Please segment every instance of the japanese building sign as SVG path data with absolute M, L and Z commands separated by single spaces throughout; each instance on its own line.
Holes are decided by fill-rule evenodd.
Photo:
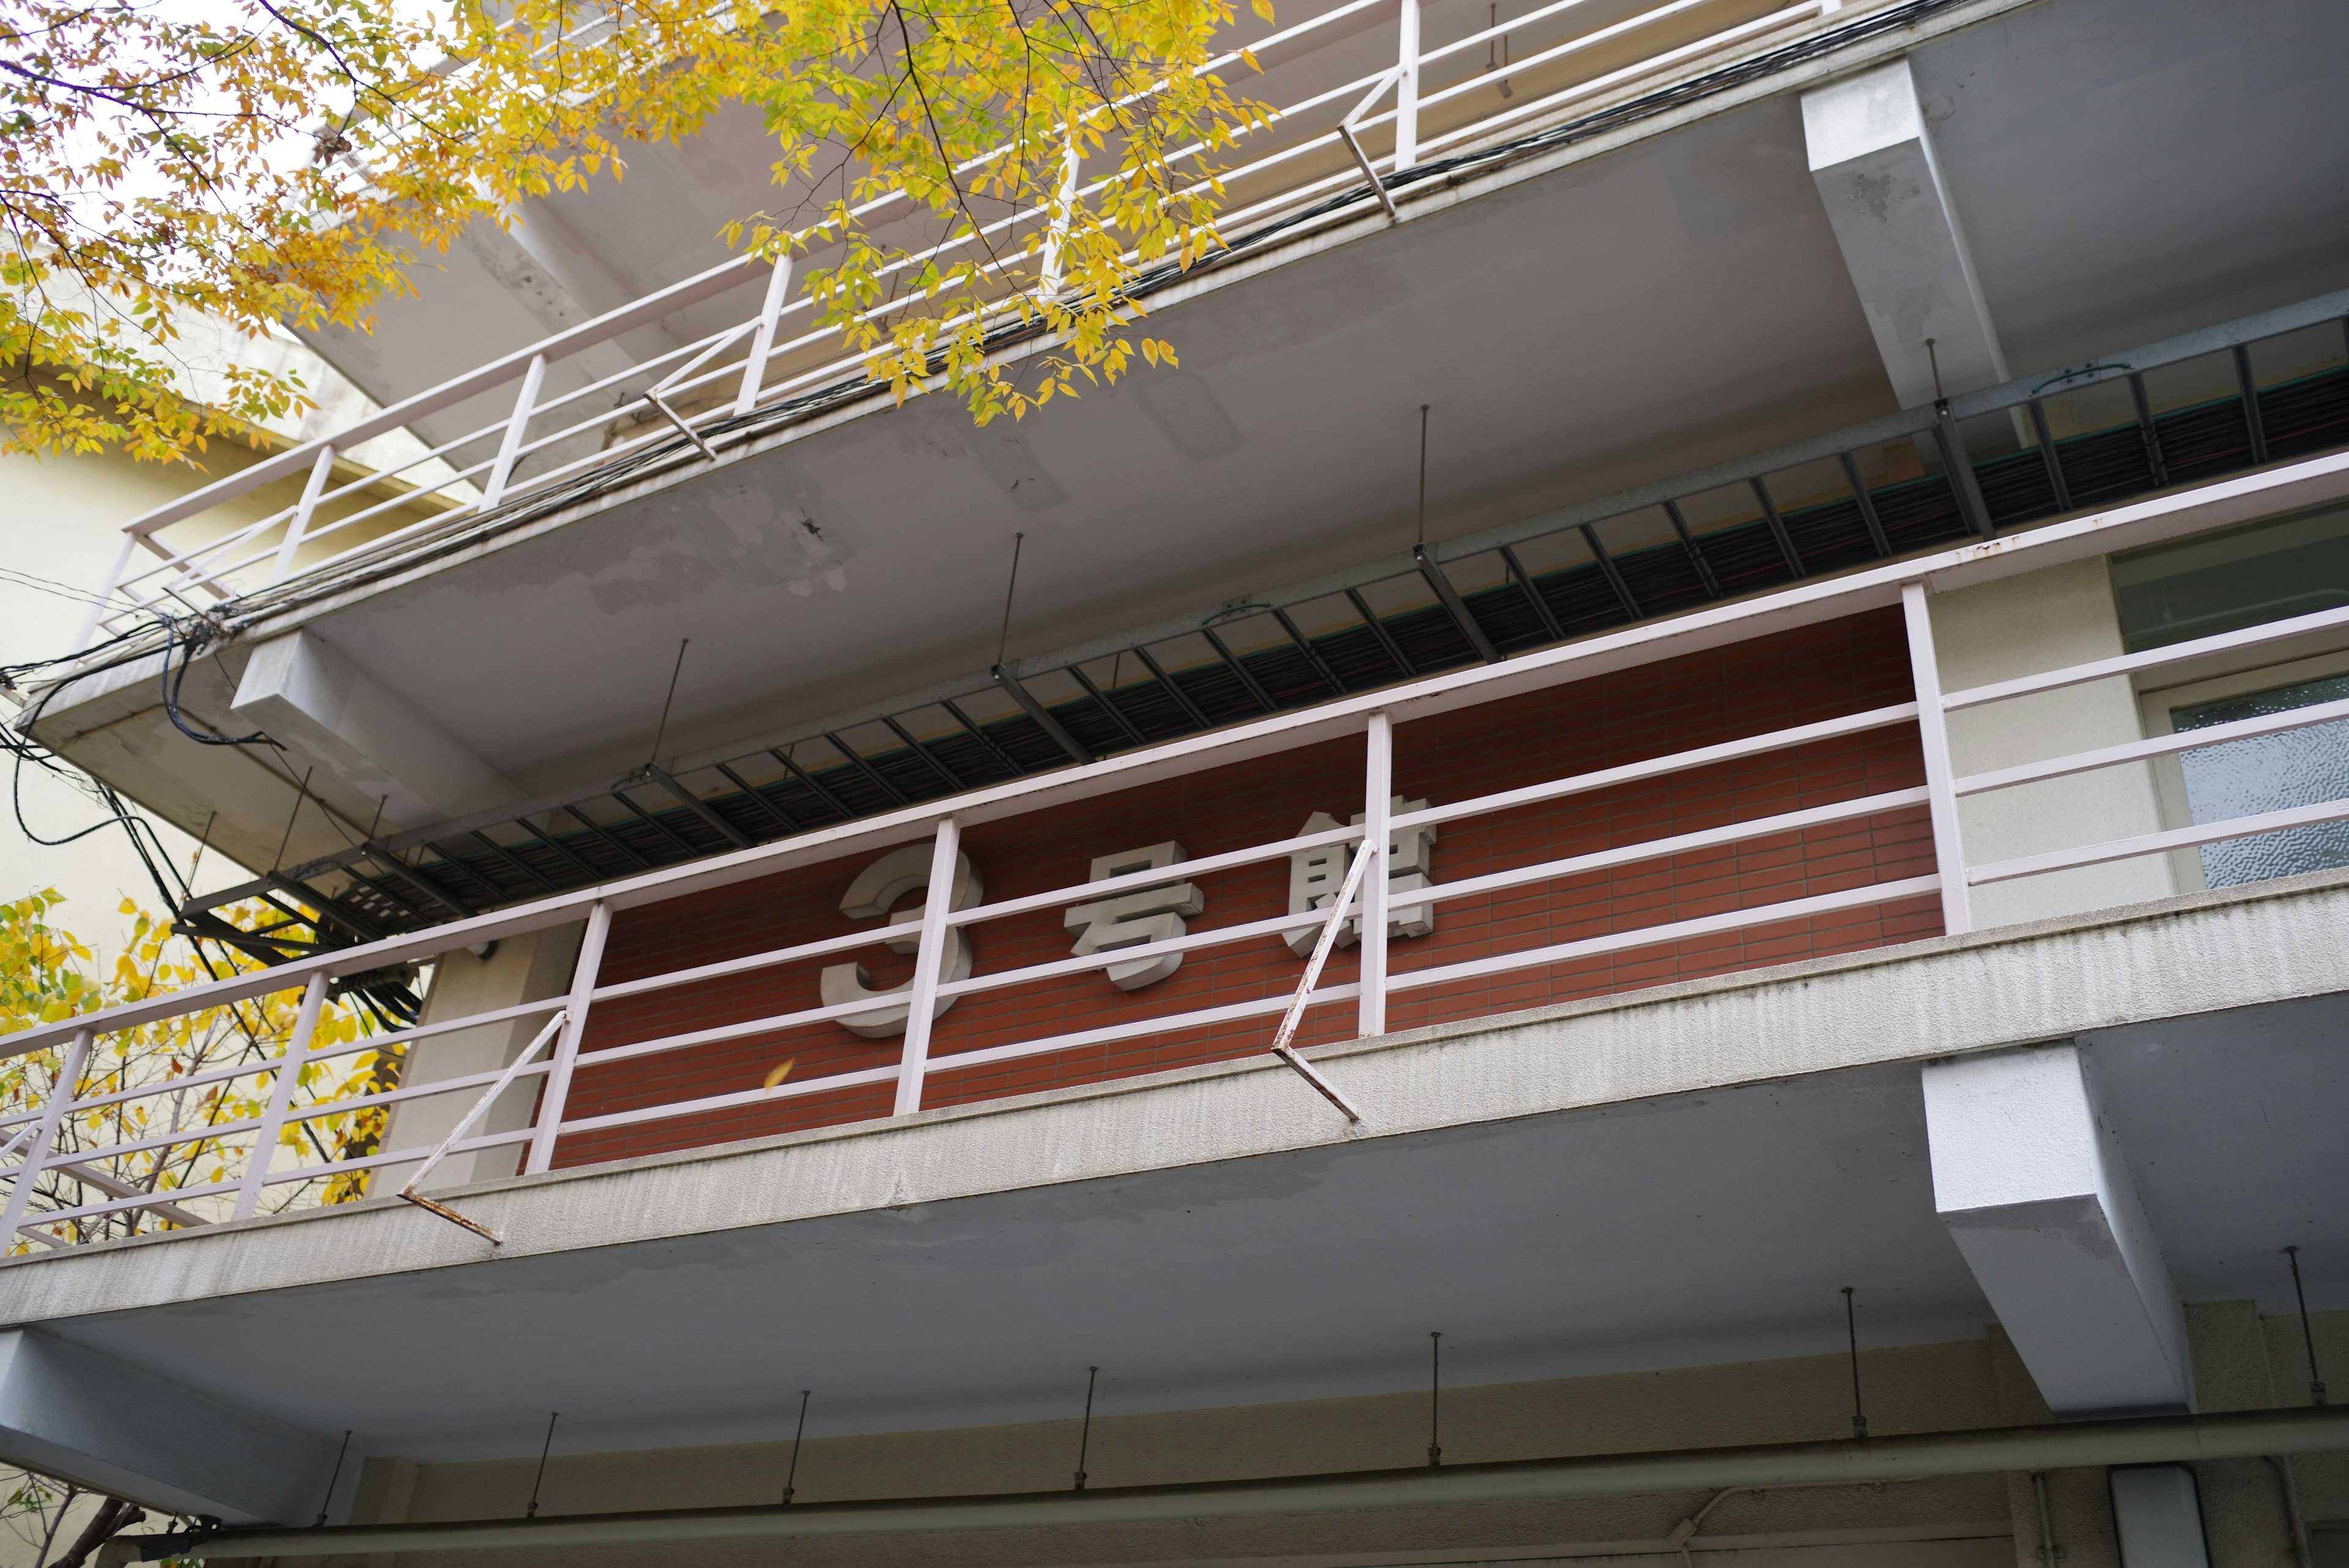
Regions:
M 1075 935 L 1071 956 L 1081 957 L 1171 940 L 1186 934 L 1186 922 L 1206 911 L 1206 894 L 1189 880 L 1174 879 L 1068 908 L 1063 927 Z M 904 933 L 885 940 L 891 950 L 908 956 L 916 950 L 923 904 L 895 907 L 910 893 L 926 896 L 931 846 L 921 842 L 895 849 L 864 867 L 841 898 L 841 913 L 854 920 L 883 917 Z M 1388 924 L 1390 938 L 1423 938 L 1436 928 L 1433 904 L 1404 904 L 1403 898 L 1432 886 L 1433 826 L 1398 831 L 1389 839 Z M 876 992 L 863 964 L 826 966 L 819 979 L 823 1002 L 829 1007 L 870 999 L 876 1007 L 839 1020 L 851 1032 L 872 1039 L 903 1033 L 910 1010 L 903 987 Z M 1357 846 L 1337 844 L 1289 856 L 1288 913 L 1300 916 L 1330 906 Z M 1174 870 L 1189 857 L 1182 844 L 1170 840 L 1092 859 L 1089 880 L 1095 882 L 1154 869 Z M 1174 951 L 1109 964 L 1102 972 L 1112 986 L 1129 992 L 1154 985 L 1178 971 L 1185 955 Z M 949 908 L 957 911 L 977 906 L 985 895 L 981 875 L 968 855 L 959 856 Z M 943 979 L 962 980 L 972 972 L 974 954 L 964 929 L 949 926 Z M 1297 832 L 1299 837 L 1340 827 L 1334 815 L 1316 811 Z M 1319 929 L 1309 927 L 1282 938 L 1301 959 L 1310 951 Z M 1430 803 L 1394 796 L 1390 805 L 1393 815 L 1423 811 Z M 1361 939 L 1360 916 L 1348 920 L 1339 944 L 1350 946 Z M 950 996 L 936 1002 L 932 1017 L 944 1014 L 955 1000 Z

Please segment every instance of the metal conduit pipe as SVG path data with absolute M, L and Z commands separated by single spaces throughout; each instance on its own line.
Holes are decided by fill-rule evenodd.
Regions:
M 100 1552 L 98 1568 L 167 1558 L 295 1557 L 907 1533 L 1255 1516 L 1553 1500 L 1596 1495 L 1891 1481 L 1957 1474 L 2184 1460 L 2209 1460 L 2349 1449 L 2349 1406 L 2145 1418 L 1773 1445 L 1512 1461 L 1237 1481 L 1031 1493 L 297 1529 L 233 1528 L 212 1532 L 117 1538 Z

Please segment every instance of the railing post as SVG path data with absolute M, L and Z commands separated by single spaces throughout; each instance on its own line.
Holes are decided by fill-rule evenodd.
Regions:
M 1957 934 L 1972 929 L 1967 868 L 1954 790 L 1946 712 L 1930 620 L 1927 587 L 1920 580 L 1903 584 L 1902 599 L 1926 778 L 1945 933 Z
M 1420 82 L 1421 22 L 1419 0 L 1400 0 L 1400 31 L 1393 171 L 1398 173 L 1413 166 L 1416 159 L 1417 117 Z
M 920 1110 L 936 992 L 944 968 L 949 931 L 947 919 L 951 909 L 959 847 L 958 823 L 950 815 L 938 821 L 920 924 L 916 970 L 908 992 L 909 1006 L 893 1114 L 905 1115 Z
M 590 909 L 566 1005 L 565 1025 L 557 1041 L 541 1096 L 537 1121 L 524 1167 L 525 1175 L 542 1173 L 551 1168 L 592 997 L 597 982 L 611 921 L 608 903 L 598 899 Z
M 526 436 L 527 428 L 543 384 L 547 362 L 544 354 L 534 354 L 527 367 L 514 409 L 502 438 L 500 451 L 486 479 L 479 509 L 485 512 L 500 503 Z
M 792 276 L 792 257 L 787 250 L 776 262 L 770 275 L 759 324 L 751 343 L 732 413 L 738 418 L 754 411 L 763 382 L 767 359 L 772 348 L 781 312 L 786 300 Z
M 275 556 L 269 582 L 274 584 L 284 580 L 292 574 L 295 556 L 305 536 L 336 457 L 336 447 L 330 442 L 322 444 L 315 461 L 298 504 L 287 523 L 285 532 Z
M 333 978 L 323 972 L 313 976 L 305 989 L 292 1034 L 275 1067 L 267 1107 L 256 1130 L 254 1145 L 238 1191 L 233 1217 L 241 1220 L 255 1214 L 305 1057 Z
M 67 1108 L 75 1098 L 94 1044 L 95 1031 L 83 1029 L 76 1033 L 65 1054 L 63 1064 L 28 1144 L 16 1170 L 4 1217 L 0 1217 L 0 1256 L 12 1252 L 36 1189 L 37 1177 L 51 1153 Z
M 1042 254 L 1039 295 L 1049 299 L 1061 294 L 1064 275 L 1066 236 L 1070 232 L 1081 163 L 1081 151 L 1073 129 L 1065 141 L 1062 158 L 1062 171 L 1058 198 L 1058 209 L 1048 222 L 1047 234 Z
M 88 649 L 94 639 L 109 604 L 120 586 L 125 572 L 138 544 L 138 535 L 126 529 L 112 565 L 100 589 L 93 597 L 72 649 L 76 653 Z
M 1362 879 L 1361 927 L 1358 1033 L 1367 1038 L 1386 1032 L 1390 819 L 1392 792 L 1392 722 L 1386 711 L 1378 711 L 1369 715 L 1366 749 L 1364 835 L 1357 852 L 1371 858 Z

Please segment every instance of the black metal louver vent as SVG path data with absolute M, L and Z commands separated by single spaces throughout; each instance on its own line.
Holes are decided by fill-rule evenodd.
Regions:
M 2141 376 L 2127 378 L 2137 417 L 2056 440 L 2039 399 L 2023 399 L 1993 417 L 2041 433 L 2022 446 L 1970 462 L 1982 520 L 1944 471 L 1912 473 L 1780 511 L 1762 477 L 1751 481 L 1761 515 L 1706 532 L 1672 517 L 1680 536 L 1611 555 L 1592 527 L 1573 528 L 1587 544 L 1573 565 L 1530 571 L 1508 551 L 1506 579 L 1380 613 L 1351 591 L 1356 624 L 1307 633 L 1282 607 L 1253 607 L 1255 639 L 1236 649 L 1215 617 L 1198 634 L 1214 657 L 1169 670 L 1140 643 L 1104 682 L 1080 667 L 1062 671 L 1076 694 L 1039 705 L 1085 752 L 1107 754 L 1476 662 L 1479 640 L 1504 656 L 1996 530 L 2349 443 L 2349 368 L 2336 367 L 2284 382 L 2214 399 L 2152 413 Z M 978 720 L 947 702 L 953 727 L 919 729 L 906 716 L 882 721 L 893 740 L 862 748 L 838 734 L 823 737 L 837 757 L 817 763 L 779 748 L 697 771 L 691 783 L 641 776 L 530 819 L 405 837 L 398 849 L 373 846 L 196 901 L 181 917 L 217 935 L 217 907 L 254 896 L 314 908 L 325 940 L 354 944 L 513 902 L 696 859 L 1067 765 L 1071 751 L 1030 711 Z M 241 945 L 281 960 L 295 953 L 241 932 Z M 756 784 L 741 771 L 755 762 L 781 771 Z

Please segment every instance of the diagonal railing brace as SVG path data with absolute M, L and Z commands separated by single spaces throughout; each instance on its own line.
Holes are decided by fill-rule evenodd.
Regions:
M 1341 928 L 1352 910 L 1367 867 L 1382 854 L 1384 846 L 1365 843 L 1356 855 L 1330 911 L 1299 987 L 1281 1021 L 1270 1050 L 1341 1112 L 1351 1125 L 1363 1125 L 1361 1113 L 1309 1062 L 1297 1054 L 1290 1044 Z
M 508 1066 L 410 1177 L 396 1196 L 402 1199 L 471 1231 L 497 1245 L 502 1245 L 502 1236 L 450 1207 L 419 1195 L 416 1189 L 547 1044 L 558 1035 L 567 1018 L 567 1009 L 557 1009 L 525 1049 Z

